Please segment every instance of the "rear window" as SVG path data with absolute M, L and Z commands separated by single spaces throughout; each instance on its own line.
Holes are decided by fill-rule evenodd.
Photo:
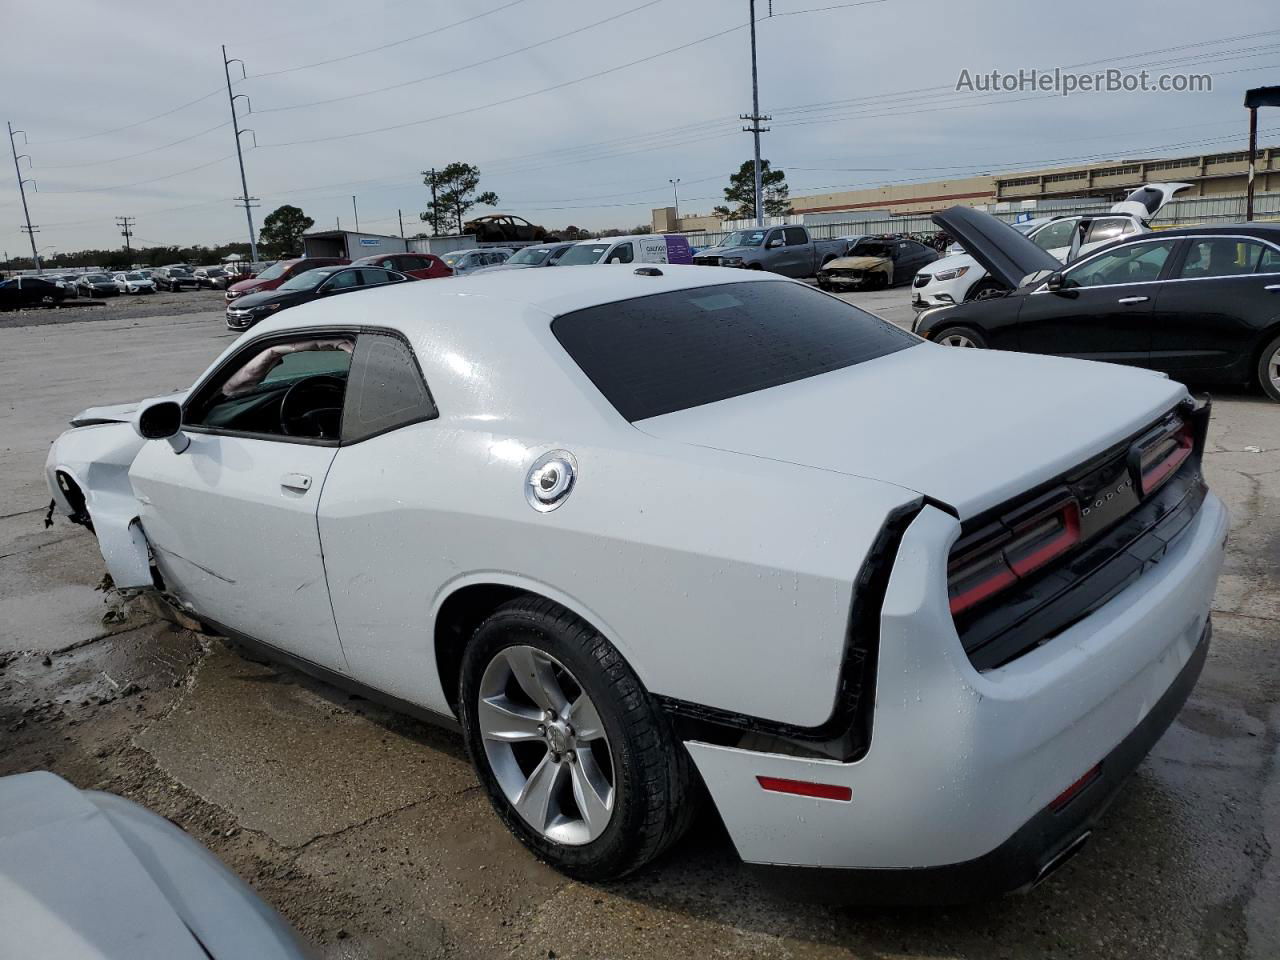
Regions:
M 889 354 L 920 342 L 915 337 L 849 304 L 800 284 L 756 281 L 725 284 L 659 294 L 585 309 L 556 318 L 550 327 L 561 345 L 619 413 L 633 422 L 805 379 Z

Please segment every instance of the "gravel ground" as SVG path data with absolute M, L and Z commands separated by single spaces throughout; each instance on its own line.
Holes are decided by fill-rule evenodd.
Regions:
M 64 305 L 54 308 L 36 308 L 0 313 L 0 329 L 55 324 L 75 323 L 124 318 L 135 320 L 164 316 L 181 316 L 224 309 L 224 291 L 204 289 L 200 290 L 186 290 L 174 293 L 159 291 L 153 294 L 123 295 L 91 300 L 83 298 L 65 301 Z

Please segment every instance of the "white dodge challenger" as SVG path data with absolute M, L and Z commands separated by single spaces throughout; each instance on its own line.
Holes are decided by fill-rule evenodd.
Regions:
M 778 277 L 692 267 L 615 267 L 504 272 L 443 283 L 410 283 L 317 301 L 262 323 L 230 345 L 186 393 L 123 407 L 87 409 L 53 445 L 46 469 L 57 509 L 94 530 L 117 588 L 153 591 L 215 632 L 458 726 L 500 819 L 538 856 L 580 879 L 616 878 L 647 863 L 680 837 L 705 794 L 747 863 L 800 868 L 862 900 L 959 900 L 1030 886 L 1081 847 L 1117 787 L 1172 721 L 1196 681 L 1208 649 L 1210 604 L 1223 556 L 1227 514 L 1200 474 L 1208 407 L 1162 376 L 1107 364 L 934 346 L 812 287 Z

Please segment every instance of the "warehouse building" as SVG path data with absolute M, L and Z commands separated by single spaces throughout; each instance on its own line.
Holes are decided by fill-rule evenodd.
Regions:
M 1172 158 L 1136 159 L 905 184 L 895 184 L 859 190 L 791 196 L 793 212 L 806 218 L 838 214 L 845 218 L 925 215 L 957 204 L 987 208 L 1002 204 L 1012 204 L 1032 209 L 1039 203 L 1075 197 L 1115 201 L 1148 181 L 1177 181 L 1191 183 L 1191 187 L 1179 195 L 1180 199 L 1203 199 L 1243 195 L 1246 191 L 1248 163 L 1245 151 Z M 718 218 L 702 215 L 678 217 L 674 208 L 666 207 L 653 210 L 654 232 L 714 231 L 720 229 Z M 1264 147 L 1257 153 L 1255 189 L 1257 194 L 1280 193 L 1280 147 Z

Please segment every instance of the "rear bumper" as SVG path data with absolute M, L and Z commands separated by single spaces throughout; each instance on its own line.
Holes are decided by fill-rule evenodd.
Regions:
M 999 668 L 978 672 L 963 650 L 946 603 L 946 557 L 959 529 L 954 517 L 927 506 L 904 534 L 883 605 L 871 747 L 854 763 L 745 750 L 694 741 L 687 744 L 741 857 L 748 863 L 838 869 L 860 897 L 858 873 L 873 873 L 891 900 L 903 893 L 888 876 L 905 870 L 912 889 L 927 870 L 945 878 L 971 870 L 996 877 L 978 894 L 1025 885 L 1086 830 L 1113 785 L 1137 763 L 1172 720 L 1199 672 L 1210 606 L 1224 551 L 1228 513 L 1211 492 L 1194 519 L 1151 570 L 1101 608 L 1025 655 Z M 764 791 L 756 778 L 762 776 L 850 787 L 849 802 Z M 1056 797 L 1102 762 L 1104 774 L 1050 825 L 1040 819 Z

